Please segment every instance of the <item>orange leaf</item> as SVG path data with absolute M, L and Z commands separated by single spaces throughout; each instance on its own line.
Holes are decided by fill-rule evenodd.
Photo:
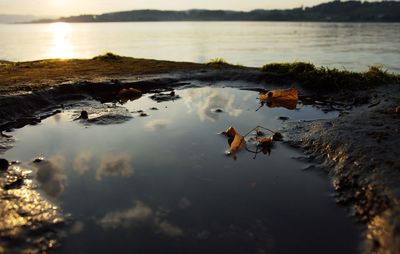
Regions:
M 259 145 L 271 145 L 273 141 L 273 137 L 267 137 L 265 138 L 264 138 L 258 141 Z

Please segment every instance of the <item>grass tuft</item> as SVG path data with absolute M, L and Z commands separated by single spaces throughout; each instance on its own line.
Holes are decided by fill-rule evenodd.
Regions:
M 229 65 L 229 64 L 225 59 L 221 58 L 214 58 L 216 59 L 212 59 L 206 64 L 213 65 Z
M 387 84 L 400 84 L 400 75 L 389 73 L 380 66 L 371 66 L 368 71 L 363 73 L 347 71 L 348 70 L 339 70 L 335 68 L 331 69 L 326 67 L 317 67 L 311 63 L 299 62 L 295 62 L 293 63 L 276 63 L 264 65 L 262 71 L 268 72 L 286 77 L 291 78 L 301 83 L 304 87 L 313 88 L 332 88 L 341 89 L 364 88 L 377 86 Z
M 101 60 L 110 61 L 121 60 L 122 58 L 122 57 L 111 52 L 108 52 L 102 55 L 95 56 L 93 59 L 96 60 Z

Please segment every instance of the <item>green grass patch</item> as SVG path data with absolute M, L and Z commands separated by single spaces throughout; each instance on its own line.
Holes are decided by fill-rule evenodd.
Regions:
M 229 64 L 225 59 L 221 58 L 214 58 L 216 59 L 211 59 L 207 64 L 222 65 L 229 65 Z
M 317 67 L 311 63 L 299 62 L 295 62 L 293 63 L 276 63 L 264 65 L 262 68 L 263 71 L 294 79 L 300 82 L 304 87 L 313 88 L 334 88 L 338 89 L 361 88 L 372 87 L 387 84 L 400 84 L 400 75 L 389 72 L 378 66 L 371 66 L 367 72 L 353 72 L 345 70 L 339 70 L 335 68 Z

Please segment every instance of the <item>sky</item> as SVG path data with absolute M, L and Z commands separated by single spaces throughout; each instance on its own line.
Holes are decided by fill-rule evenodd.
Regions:
M 264 9 L 281 9 L 298 7 L 302 6 L 312 6 L 330 0 L 0 0 L 0 14 L 33 14 L 39 16 L 65 16 L 83 14 L 98 14 L 108 12 L 138 9 L 152 9 L 175 10 L 200 9 L 218 9 L 241 10 Z

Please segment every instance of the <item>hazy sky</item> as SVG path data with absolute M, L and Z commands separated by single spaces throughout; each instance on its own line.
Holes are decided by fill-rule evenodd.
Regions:
M 266 9 L 279 8 L 287 8 L 298 7 L 302 5 L 309 6 L 328 1 L 329 0 L 0 0 L 0 14 L 27 14 L 61 16 L 73 15 L 86 13 L 89 14 L 97 14 L 106 12 L 136 9 L 155 9 L 182 10 L 198 8 L 211 9 L 250 10 L 260 8 Z

